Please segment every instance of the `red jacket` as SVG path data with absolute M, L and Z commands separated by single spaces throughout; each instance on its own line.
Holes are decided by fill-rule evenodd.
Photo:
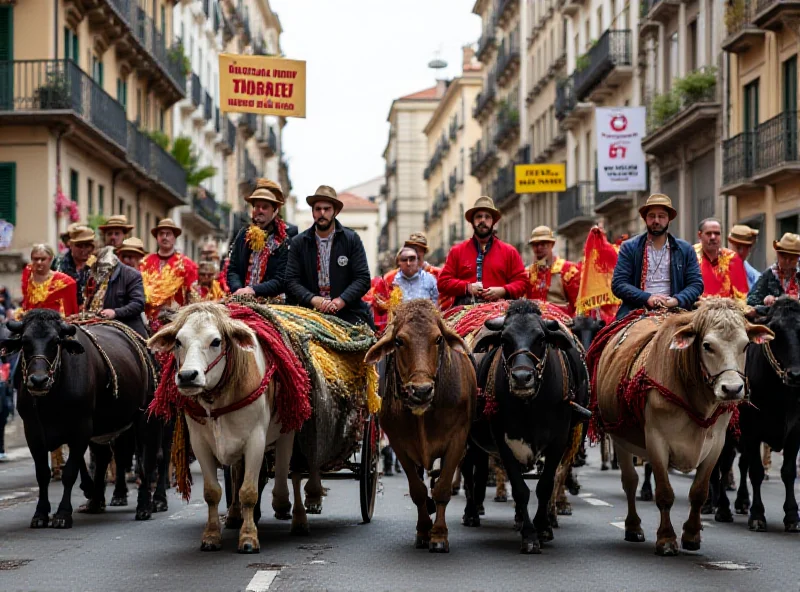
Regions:
M 484 287 L 504 287 L 507 292 L 506 299 L 517 299 L 525 296 L 528 282 L 528 278 L 523 261 L 518 251 L 512 246 L 494 237 L 490 248 L 484 260 L 482 282 Z M 477 268 L 476 263 L 478 252 L 475 240 L 471 238 L 452 247 L 438 278 L 438 288 L 441 296 L 459 297 L 467 294 L 468 285 L 477 281 Z

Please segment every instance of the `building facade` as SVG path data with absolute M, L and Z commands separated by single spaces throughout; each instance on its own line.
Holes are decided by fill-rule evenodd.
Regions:
M 745 223 L 761 231 L 750 261 L 761 270 L 775 259 L 770 245 L 786 232 L 798 233 L 800 229 L 800 193 L 798 141 L 797 57 L 800 34 L 798 3 L 773 0 L 734 0 L 726 5 L 724 17 L 724 40 L 721 45 L 729 60 L 727 97 L 729 108 L 726 118 L 724 140 L 722 144 L 722 193 L 729 223 Z
M 473 48 L 463 48 L 462 75 L 449 82 L 447 90 L 439 102 L 424 130 L 427 140 L 428 163 L 423 175 L 427 183 L 428 208 L 424 216 L 429 248 L 427 260 L 434 265 L 442 265 L 451 246 L 471 235 L 472 230 L 464 218 L 464 214 L 478 196 L 481 189 L 477 179 L 469 173 L 469 151 L 481 137 L 481 127 L 471 114 L 471 109 L 482 87 L 481 65 L 475 61 Z

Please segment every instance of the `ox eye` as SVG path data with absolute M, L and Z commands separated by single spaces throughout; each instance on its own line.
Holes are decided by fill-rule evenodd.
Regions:
M 441 335 L 439 335 L 436 340 L 436 343 L 437 345 L 441 345 L 443 342 L 443 336 Z
M 395 343 L 396 347 L 402 347 L 404 342 L 403 341 L 401 338 L 397 337 L 396 339 L 395 337 Z
M 707 352 L 712 353 L 713 351 L 713 349 L 710 343 L 706 342 L 704 342 L 703 345 L 703 349 Z
M 182 347 L 182 344 L 180 340 L 178 339 L 176 339 L 175 342 L 175 347 L 178 348 Z
M 216 348 L 220 346 L 221 344 L 221 340 L 218 338 L 214 338 L 210 344 L 211 347 Z

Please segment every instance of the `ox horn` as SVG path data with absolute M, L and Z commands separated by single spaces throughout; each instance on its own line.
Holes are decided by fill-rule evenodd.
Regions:
M 12 334 L 21 334 L 23 327 L 23 322 L 15 320 L 10 320 L 6 322 L 6 326 Z
M 75 326 L 65 322 L 66 321 L 61 321 L 59 327 L 59 336 L 63 338 L 68 337 L 73 337 L 76 333 L 76 328 Z
M 484 324 L 487 329 L 493 331 L 500 331 L 503 329 L 505 321 L 505 315 L 498 317 L 487 319 Z

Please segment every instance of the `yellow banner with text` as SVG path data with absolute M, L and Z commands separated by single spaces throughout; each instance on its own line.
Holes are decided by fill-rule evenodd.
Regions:
M 305 118 L 306 112 L 306 62 L 281 58 L 232 54 L 219 54 L 220 110 L 224 112 L 252 113 L 266 115 Z
M 535 193 L 558 192 L 566 191 L 566 169 L 565 164 L 524 164 L 515 166 L 515 193 L 520 194 Z

